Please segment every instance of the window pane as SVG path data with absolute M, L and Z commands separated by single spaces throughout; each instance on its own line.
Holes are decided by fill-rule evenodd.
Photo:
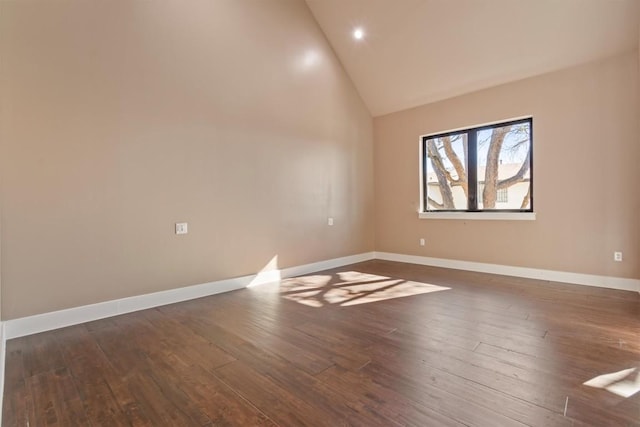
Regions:
M 468 152 L 467 147 L 467 133 L 458 133 L 443 137 L 438 137 L 426 140 L 424 149 L 427 172 L 426 180 L 427 210 L 433 211 L 442 210 L 466 210 L 468 204 L 467 187 L 467 173 L 466 168 Z
M 530 209 L 531 197 L 530 193 L 531 155 L 530 123 L 526 122 L 477 131 L 478 152 L 477 153 L 478 209 Z

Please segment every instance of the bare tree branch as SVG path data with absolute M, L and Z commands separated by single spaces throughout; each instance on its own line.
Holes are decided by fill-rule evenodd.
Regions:
M 526 209 L 530 202 L 531 190 L 531 185 L 529 185 L 526 195 L 523 198 L 523 200 L 521 204 L 520 209 Z
M 528 137 L 526 138 L 521 140 L 514 143 L 513 144 L 509 149 L 511 150 L 515 150 L 519 149 L 522 145 L 529 142 L 530 140 Z
M 439 203 L 430 197 L 427 197 L 428 204 L 438 209 L 442 209 L 444 208 L 444 204 Z
M 530 166 L 530 157 L 531 151 L 529 151 L 523 163 L 517 173 L 511 177 L 505 179 L 498 182 L 497 185 L 497 189 L 507 188 L 515 184 L 523 181 L 525 176 L 529 170 Z
M 454 209 L 454 202 L 451 188 L 448 182 L 452 178 L 444 166 L 442 159 L 439 153 L 434 140 L 427 140 L 427 153 L 436 174 L 440 188 L 440 192 L 442 196 L 444 208 L 447 209 Z
M 466 171 L 464 165 L 455 152 L 452 147 L 452 143 L 451 138 L 447 136 L 442 138 L 443 146 L 445 153 L 449 160 L 453 165 L 458 175 L 458 179 L 454 181 L 451 181 L 452 185 L 458 185 L 462 186 L 465 196 L 468 197 L 468 183 Z

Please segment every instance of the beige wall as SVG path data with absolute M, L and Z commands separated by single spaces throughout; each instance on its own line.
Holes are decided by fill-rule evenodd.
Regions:
M 374 119 L 376 211 L 376 250 L 396 253 L 640 279 L 640 224 L 637 219 L 640 211 L 640 169 L 638 165 L 640 150 L 638 131 L 638 51 L 610 59 L 505 85 Z M 534 207 L 537 214 L 537 221 L 497 221 L 419 220 L 417 214 L 419 203 L 419 175 L 418 166 L 419 136 L 426 134 L 532 114 L 534 121 Z M 624 263 L 613 262 L 614 250 L 624 251 Z M 417 244 L 420 237 L 426 238 L 427 245 L 422 248 Z
M 258 272 L 277 255 L 280 268 L 373 250 L 373 170 L 372 119 L 302 0 L 130 1 L 0 1 L 2 140 L 2 318 L 7 319 Z M 174 236 L 174 222 L 188 221 L 189 235 Z M 327 216 L 335 217 L 335 226 L 327 227 Z

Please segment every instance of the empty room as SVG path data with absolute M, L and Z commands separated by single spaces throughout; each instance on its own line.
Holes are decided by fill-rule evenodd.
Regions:
M 2 426 L 501 426 L 640 427 L 640 1 L 629 0 L 0 0 L 0 390 Z

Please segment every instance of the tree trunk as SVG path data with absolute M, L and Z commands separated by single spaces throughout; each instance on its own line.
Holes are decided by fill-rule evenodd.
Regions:
M 484 185 L 483 198 L 483 209 L 490 209 L 495 208 L 497 198 L 499 157 L 505 136 L 510 132 L 512 126 L 506 126 L 493 129 L 487 156 Z
M 457 184 L 461 185 L 465 194 L 465 198 L 468 197 L 468 183 L 466 171 L 464 165 L 455 152 L 452 147 L 451 138 L 447 136 L 440 139 L 442 140 L 445 153 L 448 158 L 453 165 L 458 175 Z
M 452 192 L 446 176 L 446 170 L 438 151 L 434 140 L 428 140 L 427 143 L 428 156 L 435 171 L 440 188 L 440 192 L 442 196 L 443 204 L 444 209 L 455 209 Z

